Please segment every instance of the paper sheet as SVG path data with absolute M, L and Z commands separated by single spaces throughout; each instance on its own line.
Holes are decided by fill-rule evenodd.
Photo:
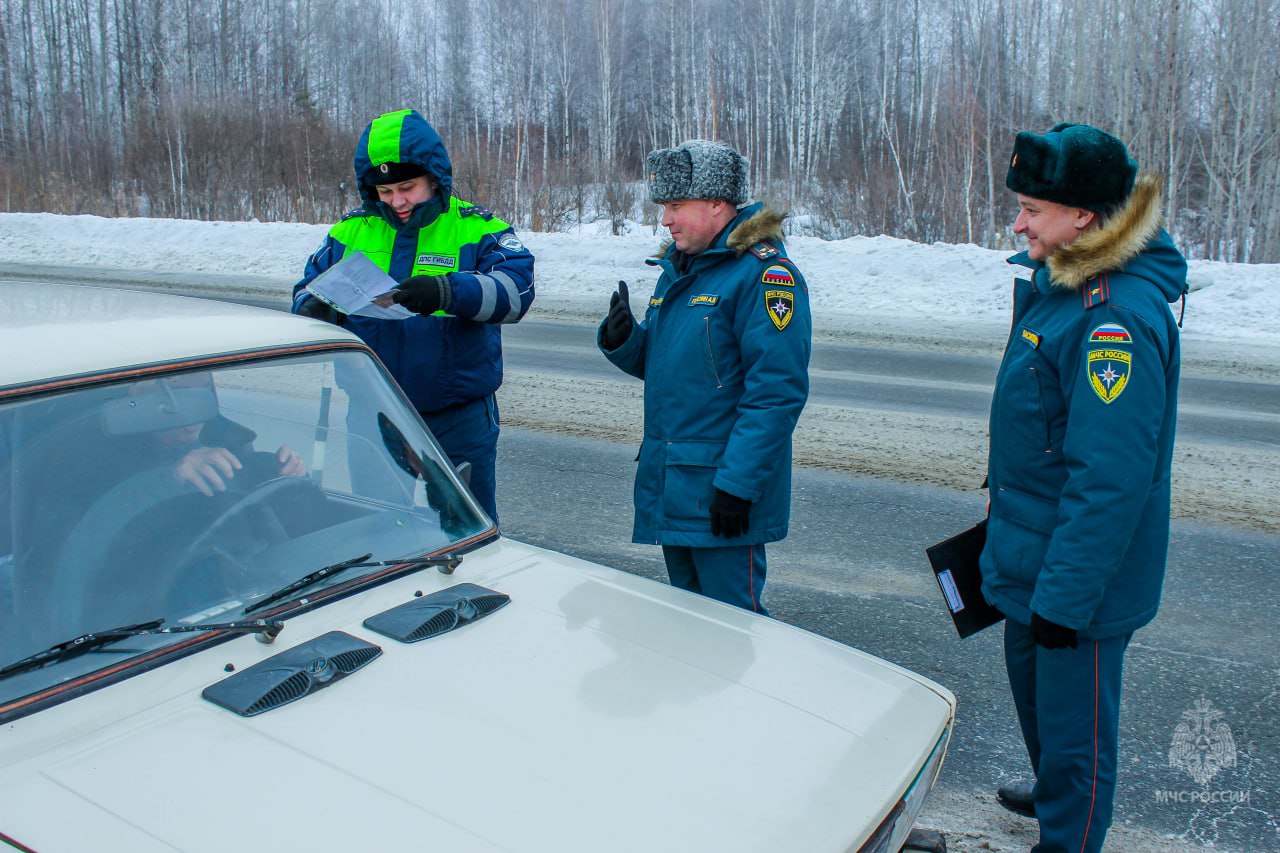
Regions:
M 307 285 L 307 290 L 318 298 L 346 314 L 385 319 L 405 319 L 416 315 L 404 307 L 393 303 L 384 307 L 373 300 L 395 288 L 398 283 L 360 252 L 354 252 L 321 274 Z

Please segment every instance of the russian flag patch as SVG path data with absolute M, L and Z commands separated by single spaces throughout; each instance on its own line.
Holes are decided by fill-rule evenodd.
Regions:
M 780 265 L 772 265 L 765 270 L 761 279 L 764 284 L 771 286 L 778 286 L 793 287 L 795 283 L 794 278 L 791 272 L 787 267 Z
M 1097 327 L 1092 332 L 1089 338 L 1089 343 L 1130 344 L 1132 340 L 1130 333 L 1121 325 L 1114 323 L 1108 323 Z

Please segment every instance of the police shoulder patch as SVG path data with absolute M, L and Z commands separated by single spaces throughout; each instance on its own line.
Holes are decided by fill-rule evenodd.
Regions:
M 780 256 L 779 250 L 766 242 L 761 242 L 750 246 L 748 250 L 759 259 L 764 260 L 769 260 Z
M 1106 404 L 1114 402 L 1126 389 L 1132 365 L 1132 355 L 1129 351 L 1111 348 L 1095 348 L 1088 351 L 1085 363 L 1090 385 L 1099 398 Z
M 764 300 L 768 316 L 775 327 L 780 331 L 785 329 L 790 322 L 794 312 L 795 297 L 793 292 L 789 290 L 771 289 L 764 289 Z
M 487 221 L 493 218 L 494 214 L 485 208 L 478 205 L 472 205 L 460 208 L 458 213 L 459 217 L 479 216 Z
M 512 251 L 523 251 L 525 246 L 519 238 L 513 233 L 508 232 L 501 235 L 498 239 L 498 244 L 505 249 Z

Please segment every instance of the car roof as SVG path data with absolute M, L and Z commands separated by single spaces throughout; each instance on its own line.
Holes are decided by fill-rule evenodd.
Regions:
M 114 370 L 219 355 L 330 342 L 352 343 L 359 339 L 333 324 L 276 311 L 205 299 L 150 292 L 38 282 L 4 282 L 0 284 L 0 389 Z

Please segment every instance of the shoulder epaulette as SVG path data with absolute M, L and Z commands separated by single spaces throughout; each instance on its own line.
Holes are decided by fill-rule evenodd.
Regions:
M 1103 275 L 1087 280 L 1083 285 L 1081 289 L 1084 310 L 1088 310 L 1103 304 L 1109 300 L 1109 281 L 1107 275 Z
M 472 205 L 459 208 L 458 213 L 459 217 L 480 216 L 487 221 L 493 218 L 495 214 L 485 208 L 478 205 Z
M 761 260 L 770 260 L 780 258 L 781 254 L 778 249 L 766 242 L 759 242 L 749 247 L 748 251 Z
M 339 221 L 343 221 L 357 217 L 369 215 L 367 211 L 362 207 L 358 207 L 347 212 L 341 217 Z

